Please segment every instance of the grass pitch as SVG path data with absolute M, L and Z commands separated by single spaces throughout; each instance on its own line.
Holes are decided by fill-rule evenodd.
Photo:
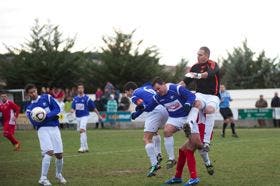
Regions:
M 90 153 L 80 154 L 77 153 L 79 145 L 79 134 L 73 130 L 63 130 L 62 135 L 64 146 L 64 170 L 63 175 L 68 181 L 67 185 L 116 186 L 136 185 L 143 186 L 155 186 L 163 185 L 163 182 L 174 175 L 175 169 L 170 170 L 166 170 L 164 165 L 166 158 L 163 143 L 162 148 L 164 159 L 162 163 L 162 168 L 155 177 L 147 178 L 146 174 L 150 165 L 144 149 L 142 140 L 143 130 L 122 130 L 98 129 L 98 130 L 88 130 L 88 141 L 90 149 Z M 212 177 L 208 175 L 200 157 L 196 152 L 197 168 L 201 181 L 199 185 L 206 186 L 255 186 L 280 185 L 280 129 L 274 129 L 237 129 L 240 138 L 235 138 L 231 137 L 229 128 L 225 139 L 220 137 L 220 129 L 215 129 L 210 155 L 215 167 L 215 173 Z M 16 131 L 16 137 L 22 142 L 22 148 L 20 152 L 14 152 L 10 143 L 1 136 L 0 141 L 0 186 L 27 186 L 38 185 L 38 180 L 40 176 L 41 164 L 41 157 L 36 131 Z M 175 134 L 175 152 L 178 153 L 178 148 L 185 140 L 183 133 L 181 132 Z M 49 173 L 49 179 L 53 185 L 58 185 L 54 176 L 55 168 L 53 159 Z M 187 181 L 188 176 L 187 169 L 184 172 L 184 181 Z

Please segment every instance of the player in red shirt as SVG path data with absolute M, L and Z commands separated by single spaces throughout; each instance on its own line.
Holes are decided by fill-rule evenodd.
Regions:
M 19 114 L 20 109 L 21 108 L 12 101 L 8 99 L 7 93 L 4 91 L 3 90 L 0 94 L 1 99 L 0 106 L 0 112 L 2 112 L 3 133 L 4 137 L 5 137 L 13 144 L 15 148 L 14 150 L 17 151 L 20 149 L 20 143 L 19 141 L 15 139 L 14 134 L 15 130 L 16 120 Z

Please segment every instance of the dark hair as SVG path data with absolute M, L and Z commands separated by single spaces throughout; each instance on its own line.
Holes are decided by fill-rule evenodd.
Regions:
M 36 84 L 30 84 L 32 83 L 28 84 L 27 84 L 24 89 L 25 89 L 25 91 L 27 94 L 29 90 L 34 88 L 38 88 L 34 85 Z
M 4 90 L 0 90 L 0 94 L 2 95 L 3 94 L 7 94 L 8 92 L 9 91 L 2 89 Z
M 76 87 L 81 86 L 85 87 L 83 86 L 85 85 L 81 82 L 78 82 L 76 85 Z
M 160 85 L 164 84 L 164 82 L 162 78 L 158 76 L 156 77 L 152 80 L 152 86 L 154 86 L 156 84 L 160 84 Z
M 137 85 L 135 82 L 130 81 L 128 82 L 124 85 L 124 91 L 129 91 L 130 89 L 134 90 L 137 89 L 138 86 Z
M 203 50 L 208 56 L 209 58 L 210 56 L 210 49 L 208 47 L 204 46 L 200 47 L 200 50 Z

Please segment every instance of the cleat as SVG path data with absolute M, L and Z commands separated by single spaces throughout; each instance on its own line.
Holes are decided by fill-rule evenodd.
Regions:
M 89 152 L 89 149 L 85 149 L 84 152 Z
M 239 136 L 236 134 L 232 134 L 232 137 L 238 138 Z
M 46 178 L 39 178 L 41 179 L 37 182 L 41 185 L 46 186 L 51 186 L 52 185 L 49 180 L 45 177 Z
M 213 175 L 214 173 L 214 168 L 212 164 L 208 165 L 205 165 L 206 168 L 209 175 Z
M 173 184 L 182 183 L 182 180 L 183 179 L 174 177 L 170 179 L 165 182 L 165 184 Z
M 200 182 L 199 178 L 191 178 L 188 180 L 189 181 L 185 183 L 184 186 L 190 186 L 198 184 Z
M 160 153 L 157 155 L 157 159 L 159 165 L 163 159 L 161 154 Z
M 190 124 L 189 123 L 185 123 L 183 126 L 183 130 L 185 134 L 185 135 L 187 138 L 191 135 L 191 131 Z
M 156 175 L 156 171 L 160 169 L 161 167 L 161 166 L 157 164 L 152 166 L 151 166 L 149 171 L 147 175 L 147 177 L 151 177 Z
M 56 174 L 56 179 L 57 179 L 59 183 L 64 184 L 68 183 L 67 182 L 63 176 L 61 175 L 63 174 L 58 174 L 57 176 Z
M 169 169 L 173 168 L 176 164 L 177 163 L 176 160 L 168 160 L 166 163 L 166 168 Z
M 81 147 L 78 151 L 78 153 L 84 153 L 86 151 L 82 148 Z
M 205 142 L 203 145 L 203 146 L 202 150 L 206 152 L 209 152 L 210 150 L 210 144 Z
M 18 143 L 14 145 L 14 151 L 19 151 L 20 149 L 20 143 Z
M 223 133 L 221 133 L 221 137 L 225 138 L 225 134 Z

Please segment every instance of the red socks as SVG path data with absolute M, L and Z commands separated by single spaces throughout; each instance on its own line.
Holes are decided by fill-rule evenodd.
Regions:
M 186 162 L 186 150 L 179 149 L 179 155 L 177 164 L 176 168 L 176 172 L 175 177 L 177 178 L 181 178 L 182 176 L 183 169 Z
M 187 164 L 189 172 L 191 178 L 197 178 L 196 166 L 196 162 L 194 154 L 194 151 L 188 150 L 187 148 L 186 152 Z

